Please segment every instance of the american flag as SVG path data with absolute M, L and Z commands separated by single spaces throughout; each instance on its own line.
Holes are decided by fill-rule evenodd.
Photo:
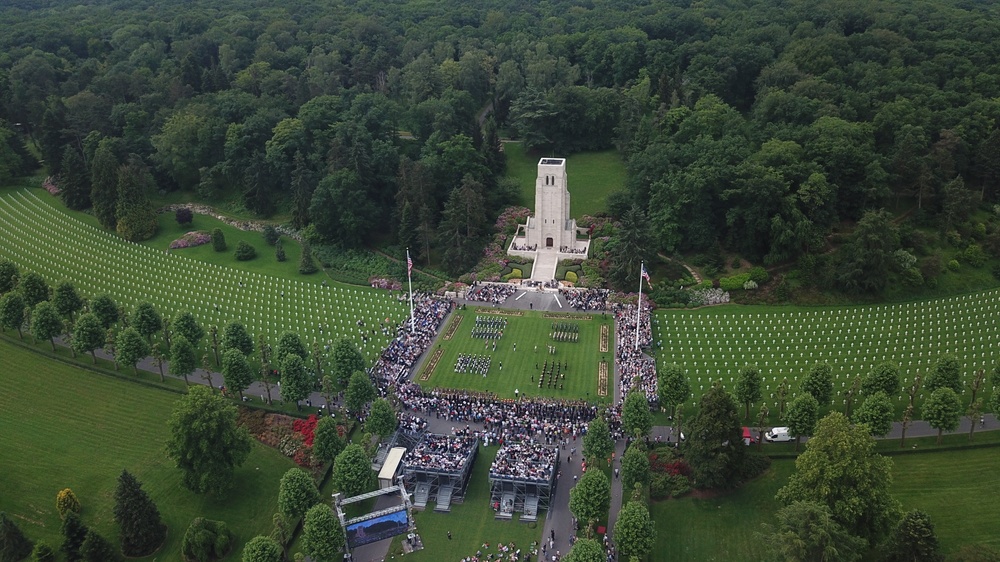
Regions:
M 647 284 L 651 284 L 651 280 L 649 275 L 643 264 L 642 266 L 641 264 L 641 274 L 647 283 Z
M 408 276 L 412 274 L 413 263 L 408 251 L 407 252 L 407 260 Z

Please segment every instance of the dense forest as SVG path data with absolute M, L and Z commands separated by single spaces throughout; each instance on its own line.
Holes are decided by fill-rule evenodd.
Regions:
M 300 1 L 283 4 L 254 0 L 65 1 L 9 0 L 0 9 L 0 182 L 34 167 L 26 145 L 33 145 L 71 208 L 91 210 L 104 225 L 132 238 L 146 237 L 151 191 L 192 190 L 205 200 L 234 195 L 246 212 L 265 217 L 281 211 L 312 236 L 350 248 L 365 245 L 374 236 L 391 236 L 424 260 L 434 253 L 444 269 L 456 275 L 476 262 L 500 208 L 516 200 L 516 186 L 504 178 L 500 136 L 520 138 L 531 151 L 563 156 L 615 146 L 628 164 L 628 188 L 612 197 L 607 211 L 623 225 L 619 247 L 635 247 L 646 255 L 734 253 L 763 266 L 796 262 L 818 287 L 877 294 L 893 279 L 921 286 L 951 266 L 926 248 L 947 243 L 969 264 L 1000 257 L 1000 226 L 994 211 L 1000 177 L 1000 19 L 997 4 L 962 1 L 527 1 Z

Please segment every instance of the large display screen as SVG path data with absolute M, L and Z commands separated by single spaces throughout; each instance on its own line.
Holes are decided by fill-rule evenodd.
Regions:
M 348 545 L 352 548 L 395 536 L 406 532 L 408 527 L 407 510 L 404 508 L 399 511 L 393 512 L 376 518 L 353 524 L 347 526 L 346 531 Z

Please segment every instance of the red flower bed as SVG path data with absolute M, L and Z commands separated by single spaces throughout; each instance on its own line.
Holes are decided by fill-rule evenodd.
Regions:
M 660 473 L 674 475 L 682 475 L 686 477 L 690 476 L 691 472 L 690 466 L 682 459 L 664 458 L 660 458 L 656 452 L 649 454 L 650 470 L 655 473 Z
M 303 436 L 305 446 L 310 447 L 313 445 L 314 435 L 318 420 L 316 415 L 311 415 L 305 420 L 297 419 L 292 423 L 293 430 L 297 432 Z

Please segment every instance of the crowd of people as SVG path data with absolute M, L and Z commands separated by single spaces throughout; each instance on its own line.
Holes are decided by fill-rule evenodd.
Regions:
M 473 436 L 456 435 L 452 436 L 427 434 L 417 445 L 406 454 L 403 461 L 403 466 L 420 469 L 459 473 L 464 470 L 466 462 L 477 445 L 477 439 Z
M 638 346 L 637 347 L 636 318 L 637 306 L 632 304 L 615 304 L 613 308 L 617 328 L 616 361 L 620 375 L 619 386 L 622 400 L 636 385 L 642 390 L 652 405 L 658 404 L 658 388 L 655 361 L 644 354 L 642 348 L 650 346 L 652 341 L 650 318 L 650 305 L 644 301 L 639 316 Z
M 397 389 L 397 396 L 404 407 L 416 413 L 456 422 L 472 422 L 485 424 L 484 437 L 494 442 L 505 442 L 509 440 L 535 437 L 550 441 L 576 438 L 586 432 L 587 423 L 597 415 L 599 408 L 582 401 L 547 400 L 538 398 L 531 400 L 502 399 L 456 392 L 425 391 L 417 384 L 404 384 Z
M 550 446 L 543 445 L 533 441 L 508 441 L 500 448 L 490 469 L 490 478 L 506 478 L 547 483 L 551 481 L 558 457 L 558 450 Z
M 587 252 L 586 248 L 578 248 L 567 246 L 560 246 L 560 253 L 584 254 Z
M 561 289 L 560 294 L 567 302 L 569 306 L 578 311 L 603 311 L 607 309 L 607 299 L 611 290 L 603 289 Z
M 462 558 L 460 562 L 481 562 L 494 561 L 501 562 L 505 561 L 510 562 L 518 562 L 529 559 L 529 555 L 537 555 L 537 543 L 533 543 L 526 553 L 521 551 L 513 541 L 507 544 L 500 543 L 495 546 L 495 550 L 491 551 L 491 545 L 487 542 L 482 545 L 475 555 Z
M 401 431 L 412 434 L 420 433 L 426 429 L 428 424 L 426 419 L 402 411 L 397 413 L 398 425 Z
M 468 373 L 476 375 L 481 375 L 485 377 L 489 370 L 491 363 L 492 357 L 487 355 L 459 354 L 454 369 L 455 373 Z
M 477 284 L 467 292 L 466 299 L 470 301 L 487 302 L 497 305 L 505 301 L 517 291 L 517 286 L 505 283 L 503 284 Z
M 414 295 L 414 325 L 412 330 L 410 319 L 405 320 L 397 329 L 397 335 L 383 351 L 373 367 L 373 375 L 384 391 L 386 384 L 397 384 L 408 375 L 410 369 L 419 357 L 431 344 L 443 320 L 451 310 L 453 305 L 451 301 L 438 298 L 428 295 Z

